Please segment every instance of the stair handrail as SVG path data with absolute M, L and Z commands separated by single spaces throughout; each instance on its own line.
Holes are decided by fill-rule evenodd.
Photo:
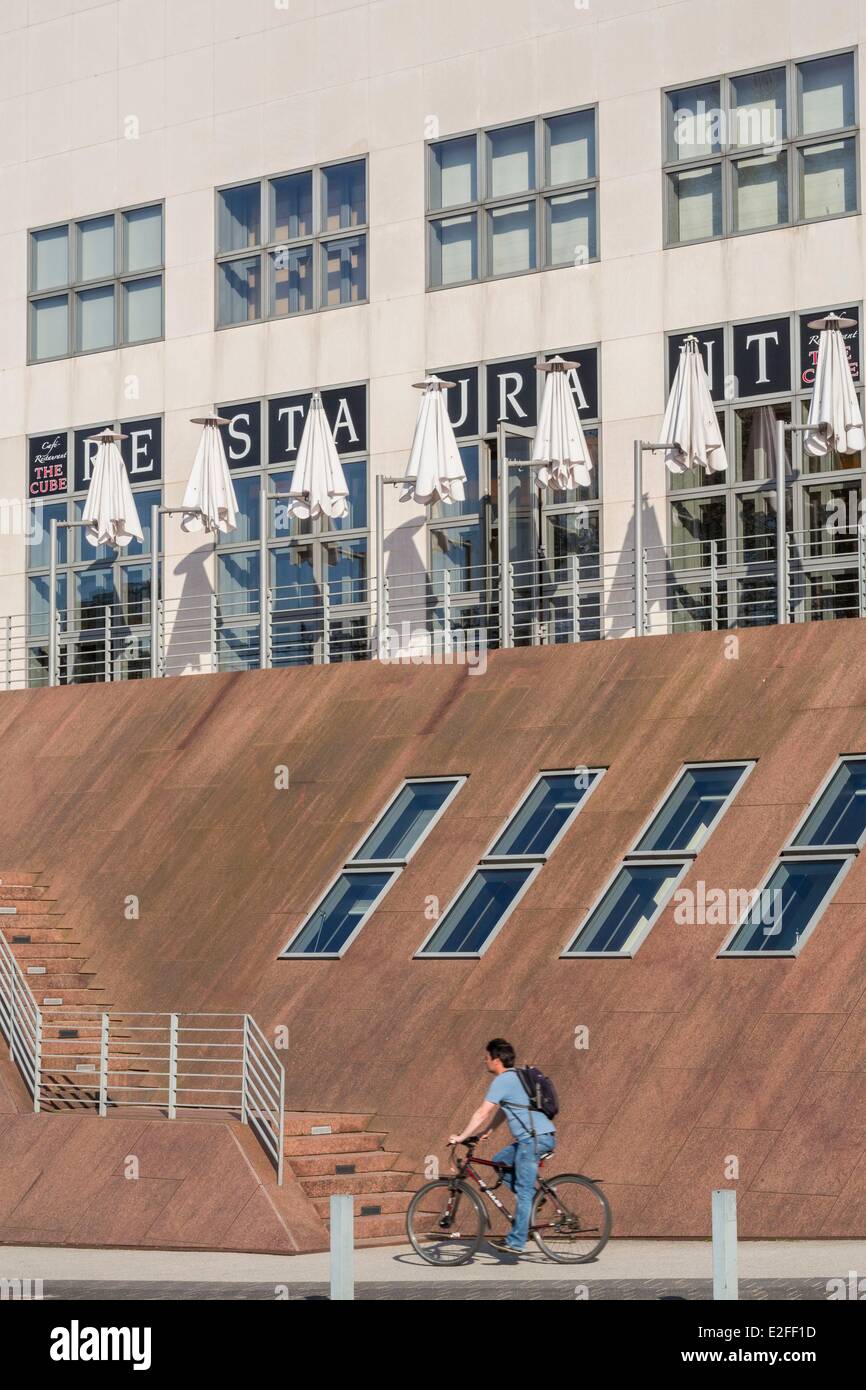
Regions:
M 34 1102 L 34 1111 L 39 1112 L 40 1103 L 42 1014 L 25 974 L 22 970 L 4 934 L 0 931 L 0 1028 L 8 1044 L 10 1060 L 14 1062 Z

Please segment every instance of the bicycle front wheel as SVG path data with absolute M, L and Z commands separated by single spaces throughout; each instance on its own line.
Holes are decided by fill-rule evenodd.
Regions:
M 574 1174 L 563 1174 L 547 1180 L 537 1194 L 533 1205 L 531 1234 L 545 1255 L 558 1263 L 583 1263 L 594 1259 L 608 1242 L 611 1225 L 611 1211 L 606 1195 L 590 1179 Z
M 440 1179 L 424 1186 L 413 1197 L 407 1212 L 407 1233 L 414 1250 L 428 1263 L 439 1266 L 458 1265 L 469 1262 L 480 1246 L 487 1224 L 486 1215 L 480 1197 L 467 1183 L 459 1179 Z

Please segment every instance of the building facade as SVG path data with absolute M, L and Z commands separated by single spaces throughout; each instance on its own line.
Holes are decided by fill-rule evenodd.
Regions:
M 697 332 L 724 430 L 730 468 L 722 477 L 669 476 L 659 453 L 644 455 L 642 527 L 648 603 L 667 629 L 774 621 L 774 421 L 805 418 L 818 340 L 808 321 L 831 308 L 847 312 L 851 371 L 859 380 L 864 258 L 859 128 L 862 4 L 849 0 L 817 10 L 793 0 L 655 5 L 646 0 L 443 0 L 432 16 L 419 0 L 38 0 L 8 0 L 0 16 L 4 109 L 0 155 L 0 498 L 0 618 L 5 622 L 5 685 L 48 682 L 52 519 L 57 522 L 58 681 L 351 659 L 370 654 L 385 577 L 391 628 L 500 629 L 499 469 L 508 461 L 512 636 L 518 641 L 571 641 L 632 631 L 634 554 L 633 440 L 655 440 L 680 342 Z M 789 435 L 790 615 L 794 621 L 863 614 L 866 585 L 859 522 L 864 475 L 860 456 L 804 460 L 797 433 Z M 403 475 L 418 405 L 413 384 L 431 370 L 455 382 L 448 401 L 469 477 L 466 501 L 426 513 L 385 485 L 381 537 L 377 532 L 376 479 Z M 541 388 L 535 366 L 556 351 L 579 363 L 570 379 L 596 463 L 590 489 L 536 498 L 526 461 Z M 348 518 L 318 530 L 290 520 L 280 508 L 312 390 L 321 389 L 351 489 Z M 145 538 L 120 554 L 92 551 L 78 526 L 96 427 L 118 425 Z M 177 514 L 199 435 L 192 418 L 217 409 L 231 422 L 223 429 L 240 505 L 239 527 L 215 546 L 182 532 Z M 158 535 L 161 652 L 154 667 L 151 508 L 166 507 Z M 539 553 L 556 571 L 545 618 L 538 617 Z

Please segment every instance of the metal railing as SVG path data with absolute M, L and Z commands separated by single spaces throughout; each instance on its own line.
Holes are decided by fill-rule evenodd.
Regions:
M 57 610 L 52 641 L 48 612 L 0 619 L 0 689 L 365 660 L 375 658 L 393 661 L 448 659 L 465 650 L 568 644 L 625 637 L 775 624 L 782 613 L 789 623 L 866 615 L 866 542 L 863 530 L 823 526 L 786 535 L 783 566 L 777 565 L 775 528 L 769 515 L 765 530 L 745 537 L 697 537 L 666 546 L 646 545 L 637 556 L 630 546 L 604 553 L 578 547 L 575 553 L 510 563 L 504 579 L 499 565 L 452 565 L 444 555 L 435 566 L 387 573 L 380 590 L 374 577 L 346 573 L 323 581 L 234 590 L 223 594 L 195 592 L 151 604 L 147 592 L 118 603 Z M 781 572 L 785 591 L 780 605 L 777 586 Z
M 0 1029 L 37 1110 L 93 1111 L 101 1116 L 128 1107 L 145 1108 L 173 1119 L 185 1111 L 216 1110 L 235 1116 L 253 1129 L 276 1170 L 279 1185 L 283 1182 L 283 1116 L 285 1105 L 285 1074 L 277 1054 L 253 1018 L 242 1014 L 105 1012 L 81 1007 L 39 1007 L 5 937 L 0 932 Z

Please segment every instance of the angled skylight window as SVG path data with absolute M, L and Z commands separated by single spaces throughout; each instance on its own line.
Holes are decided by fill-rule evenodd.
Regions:
M 813 809 L 792 841 L 792 848 L 829 848 L 860 847 L 866 832 L 866 758 L 846 758 L 836 767 Z
M 727 806 L 744 775 L 747 764 L 695 764 L 685 769 L 675 787 L 636 845 L 633 853 L 696 853 Z

